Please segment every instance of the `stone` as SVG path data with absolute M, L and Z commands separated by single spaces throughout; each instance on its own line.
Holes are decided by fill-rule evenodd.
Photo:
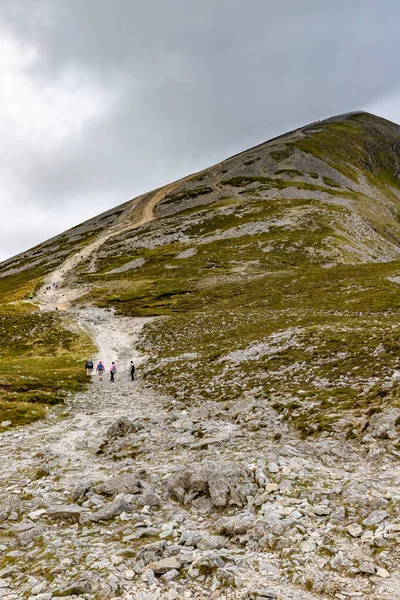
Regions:
M 192 546 L 197 546 L 197 543 L 202 539 L 203 535 L 202 533 L 194 531 L 184 531 L 181 535 L 181 536 L 178 543 L 181 545 Z
M 110 478 L 95 487 L 95 491 L 100 494 L 108 496 L 115 496 L 119 494 L 140 494 L 143 490 L 143 482 L 134 475 L 127 474 L 129 475 L 118 475 Z
M 316 547 L 316 545 L 314 541 L 312 540 L 307 540 L 302 543 L 300 548 L 302 552 L 307 553 L 309 553 L 315 551 Z
M 64 596 L 78 595 L 85 594 L 90 592 L 90 585 L 88 581 L 84 580 L 76 580 L 65 586 L 54 591 L 54 595 L 63 597 Z
M 369 561 L 364 561 L 359 564 L 359 571 L 366 574 L 375 574 L 375 567 L 373 563 Z
M 255 590 L 250 592 L 250 598 L 256 600 L 260 598 L 275 599 L 279 598 L 278 597 L 278 593 L 271 589 L 267 588 L 259 588 Z
M 97 511 L 90 513 L 86 513 L 82 514 L 79 521 L 83 524 L 87 522 L 94 522 L 107 521 L 113 519 L 117 516 L 124 512 L 131 512 L 133 507 L 132 504 L 133 497 L 130 495 L 126 495 L 122 494 L 113 501 Z
M 126 417 L 119 417 L 115 422 L 111 424 L 107 431 L 107 437 L 111 438 L 122 437 L 127 435 L 132 432 L 136 432 L 138 430 L 138 426 L 132 421 Z
M 373 525 L 377 524 L 381 522 L 386 518 L 387 518 L 388 514 L 386 511 L 377 510 L 370 513 L 370 514 L 365 520 L 364 518 L 363 524 L 366 526 Z
M 376 575 L 381 578 L 388 578 L 390 577 L 390 573 L 384 568 L 381 567 L 376 570 Z
M 82 513 L 85 512 L 85 509 L 78 505 L 55 505 L 49 507 L 46 511 L 46 516 L 56 520 L 66 520 L 79 521 Z
M 239 515 L 228 517 L 221 517 L 214 525 L 214 529 L 217 534 L 237 535 L 241 535 L 246 533 L 253 525 L 254 517 L 248 514 Z
M 171 558 L 166 558 L 156 562 L 153 562 L 147 565 L 147 569 L 151 570 L 157 575 L 161 575 L 171 570 L 179 570 L 181 567 L 181 562 L 174 557 L 169 557 Z
M 174 580 L 175 579 L 179 576 L 179 571 L 176 569 L 172 569 L 161 575 L 161 579 L 167 583 Z
M 128 569 L 124 571 L 124 576 L 127 581 L 132 581 L 135 577 L 135 571 L 131 570 L 132 569 Z
M 46 513 L 46 509 L 39 509 L 37 510 L 32 512 L 28 514 L 28 517 L 33 520 L 35 520 L 39 518 Z
M 267 467 L 268 471 L 272 474 L 278 473 L 279 471 L 279 467 L 275 462 L 271 461 L 267 464 Z
M 352 523 L 346 527 L 347 532 L 352 536 L 352 537 L 357 538 L 362 536 L 364 530 L 363 529 L 360 525 L 356 523 Z
M 331 510 L 330 508 L 324 505 L 318 505 L 310 508 L 310 512 L 318 516 L 326 516 L 330 515 L 332 511 Z
M 201 550 L 213 550 L 222 548 L 226 547 L 227 540 L 225 537 L 218 535 L 208 535 L 202 537 L 197 544 L 197 547 Z
M 188 497 L 202 495 L 210 498 L 215 507 L 224 507 L 228 505 L 244 506 L 247 502 L 247 497 L 255 493 L 259 487 L 252 481 L 251 472 L 241 465 L 232 461 L 215 461 L 205 460 L 205 461 L 189 465 L 169 479 L 167 483 L 167 490 L 171 496 L 182 502 Z

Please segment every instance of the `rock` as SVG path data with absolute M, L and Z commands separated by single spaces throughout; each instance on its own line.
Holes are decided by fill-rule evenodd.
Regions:
M 126 417 L 119 417 L 115 422 L 111 424 L 107 431 L 107 437 L 110 438 L 122 437 L 132 432 L 135 432 L 139 429 L 138 424 L 136 424 L 132 421 Z
M 400 415 L 400 409 L 390 408 L 371 416 L 367 431 L 367 434 L 373 438 L 385 439 L 389 439 L 393 437 L 392 433 L 397 437 L 396 428 L 396 422 Z
M 176 590 L 172 589 L 168 591 L 168 600 L 177 600 L 178 596 L 179 598 L 179 594 Z
M 309 553 L 315 551 L 316 547 L 316 545 L 314 541 L 312 540 L 307 540 L 302 543 L 300 548 L 302 552 L 307 553 Z
M 180 538 L 178 543 L 182 545 L 191 546 L 192 546 L 196 547 L 198 542 L 202 539 L 203 535 L 202 533 L 194 531 L 186 531 L 184 532 L 183 532 Z
M 210 498 L 215 507 L 224 507 L 228 505 L 244 506 L 247 502 L 247 497 L 254 494 L 258 488 L 252 480 L 250 472 L 241 465 L 234 462 L 218 462 L 206 460 L 202 462 L 191 464 L 170 478 L 167 483 L 167 491 L 178 500 L 187 503 L 191 501 L 200 494 Z
M 178 577 L 179 575 L 179 571 L 176 569 L 171 569 L 162 575 L 161 578 L 164 581 L 168 583 L 168 582 L 172 581 Z
M 0 427 L 5 428 L 6 428 L 13 424 L 12 423 L 11 421 L 3 421 L 0 423 Z
M 40 538 L 43 533 L 41 528 L 35 527 L 31 527 L 30 529 L 20 532 L 16 532 L 16 536 L 18 541 L 21 546 L 26 546 L 31 542 Z
M 390 577 L 390 573 L 384 568 L 381 568 L 381 567 L 377 569 L 376 574 L 378 577 L 383 578 L 388 578 Z
M 132 581 L 135 577 L 135 571 L 131 570 L 132 569 L 128 569 L 124 571 L 124 576 L 127 581 Z
M 332 511 L 331 510 L 330 508 L 324 505 L 318 505 L 310 508 L 310 512 L 318 516 L 326 516 L 330 515 Z
M 352 537 L 357 538 L 362 536 L 364 530 L 363 529 L 360 525 L 356 523 L 352 523 L 346 527 L 347 532 L 352 536 Z
M 260 598 L 275 599 L 279 598 L 278 597 L 278 593 L 268 588 L 259 588 L 255 590 L 250 592 L 250 598 L 256 600 Z
M 197 547 L 202 550 L 213 550 L 222 548 L 226 546 L 227 540 L 225 537 L 218 535 L 208 535 L 201 538 L 199 542 L 197 543 Z
M 113 501 L 97 511 L 90 513 L 85 513 L 81 515 L 80 520 L 81 523 L 89 522 L 97 522 L 110 520 L 124 512 L 131 512 L 133 508 L 133 504 L 134 496 L 127 494 L 122 494 Z
M 277 464 L 274 462 L 272 461 L 268 463 L 267 466 L 268 471 L 272 474 L 278 473 L 279 472 L 279 468 Z
M 169 557 L 171 558 L 166 558 L 156 562 L 153 562 L 147 565 L 147 569 L 151 570 L 157 575 L 161 575 L 166 573 L 172 570 L 179 570 L 181 567 L 181 562 L 173 557 Z
M 229 535 L 241 535 L 246 533 L 253 525 L 254 517 L 248 514 L 243 514 L 230 517 L 223 517 L 218 520 L 214 525 L 214 529 L 217 534 L 221 534 L 225 533 Z
M 375 574 L 375 567 L 373 563 L 368 561 L 364 561 L 359 564 L 359 571 L 363 573 L 370 574 Z
M 39 518 L 46 513 L 46 509 L 39 509 L 37 510 L 32 512 L 28 514 L 28 517 L 33 520 L 35 520 Z
M 22 505 L 18 494 L 11 494 L 7 499 L 7 500 L 0 504 L 0 522 L 5 521 L 10 518 L 13 513 L 20 515 L 22 511 Z
M 75 486 L 72 491 L 71 496 L 72 500 L 75 502 L 81 498 L 90 490 L 92 483 L 86 480 L 84 481 L 77 482 Z
M 138 494 L 142 493 L 144 487 L 142 481 L 134 475 L 126 474 L 128 475 L 119 475 L 108 479 L 104 482 L 99 484 L 95 487 L 95 491 L 100 494 L 108 496 L 114 496 L 120 494 Z
M 62 597 L 66 596 L 86 594 L 86 593 L 90 592 L 90 585 L 88 581 L 84 580 L 76 580 L 62 588 L 57 589 L 52 593 L 56 596 L 60 596 Z
M 100 494 L 108 496 L 112 496 L 120 494 L 129 494 L 136 497 L 131 501 L 136 507 L 145 506 L 160 506 L 161 502 L 159 497 L 153 487 L 137 478 L 135 475 L 120 475 L 110 478 L 102 483 L 97 485 L 95 489 Z
M 49 507 L 46 511 L 46 516 L 58 520 L 66 520 L 79 521 L 81 514 L 86 510 L 80 506 L 76 505 L 55 505 Z
M 388 515 L 389 514 L 385 511 L 376 510 L 371 513 L 370 514 L 365 520 L 364 518 L 363 524 L 367 526 L 377 524 L 384 520 Z

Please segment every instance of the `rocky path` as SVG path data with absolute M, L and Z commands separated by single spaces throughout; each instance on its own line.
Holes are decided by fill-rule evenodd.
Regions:
M 329 438 L 302 443 L 267 405 L 251 398 L 229 405 L 208 404 L 188 407 L 147 387 L 141 376 L 132 384 L 126 371 L 132 356 L 141 371 L 144 358 L 134 348 L 144 320 L 121 319 L 104 310 L 88 309 L 74 314 L 79 323 L 90 332 L 106 365 L 114 359 L 119 367 L 115 384 L 94 379 L 87 391 L 70 398 L 66 406 L 57 408 L 42 422 L 0 436 L 1 465 L 0 504 L 0 598 L 48 600 L 59 597 L 82 598 L 123 598 L 127 600 L 171 600 L 183 598 L 278 598 L 289 600 L 315 600 L 319 598 L 396 600 L 400 586 L 397 547 L 399 539 L 398 498 L 399 471 L 389 448 L 375 442 L 367 456 L 355 452 L 353 447 Z

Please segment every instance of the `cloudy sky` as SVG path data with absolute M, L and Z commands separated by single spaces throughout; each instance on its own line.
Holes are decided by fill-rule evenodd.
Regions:
M 0 210 L 0 259 L 4 259 L 132 197 L 214 163 L 234 153 L 303 124 L 336 114 L 362 108 L 400 123 L 400 71 L 398 67 L 400 4 L 397 0 L 185 0 L 0 0 Z

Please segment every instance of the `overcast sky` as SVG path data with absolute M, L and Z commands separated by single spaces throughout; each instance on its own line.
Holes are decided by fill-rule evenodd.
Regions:
M 4 259 L 113 206 L 293 128 L 335 114 L 362 108 L 400 123 L 400 71 L 398 67 L 400 4 L 397 0 L 133 0 L 0 0 L 0 259 Z

